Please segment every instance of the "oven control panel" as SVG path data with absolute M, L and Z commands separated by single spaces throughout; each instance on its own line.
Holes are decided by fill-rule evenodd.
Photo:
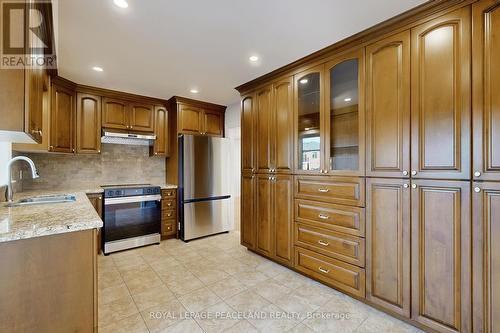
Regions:
M 104 191 L 104 196 L 105 198 L 128 197 L 137 196 L 152 195 L 156 195 L 161 193 L 161 187 L 150 186 L 152 187 L 130 188 L 106 188 Z

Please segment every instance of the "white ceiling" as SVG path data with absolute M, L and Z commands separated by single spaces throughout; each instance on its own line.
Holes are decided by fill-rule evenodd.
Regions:
M 193 0 L 127 0 L 130 8 L 122 9 L 115 6 L 112 0 L 58 0 L 58 15 L 59 67 L 60 75 L 79 83 L 162 98 L 180 95 L 222 104 L 230 104 L 238 101 L 238 94 L 233 87 L 253 79 L 425 2 L 425 0 Z M 259 64 L 252 64 L 247 60 L 253 53 L 260 57 Z M 92 71 L 93 65 L 105 68 L 102 73 Z M 188 91 L 194 88 L 198 89 L 200 94 L 194 95 Z

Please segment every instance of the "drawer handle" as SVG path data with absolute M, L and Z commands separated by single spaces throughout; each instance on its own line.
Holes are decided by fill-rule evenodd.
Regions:
M 328 193 L 329 191 L 329 189 L 320 188 L 319 190 L 318 188 L 318 191 L 324 193 Z
M 328 215 L 320 214 L 317 216 L 321 219 L 322 219 L 326 220 L 330 218 L 329 217 Z
M 172 215 L 173 214 L 169 213 L 168 212 L 167 217 L 171 217 Z
M 169 207 L 173 205 L 170 203 L 167 204 L 168 208 Z
M 323 273 L 327 274 L 331 271 L 329 270 L 324 269 L 321 267 L 319 267 L 318 270 Z
M 323 246 L 329 246 L 329 243 L 322 240 L 319 240 L 318 243 Z

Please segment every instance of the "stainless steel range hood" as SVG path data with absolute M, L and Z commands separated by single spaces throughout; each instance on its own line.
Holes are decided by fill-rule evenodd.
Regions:
M 102 143 L 118 144 L 129 145 L 134 145 L 149 146 L 153 144 L 156 139 L 156 135 L 145 134 L 127 133 L 117 132 L 103 131 L 103 135 L 101 138 Z

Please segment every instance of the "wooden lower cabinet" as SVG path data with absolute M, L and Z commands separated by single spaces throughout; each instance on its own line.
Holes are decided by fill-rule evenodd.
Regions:
M 90 202 L 94 208 L 101 219 L 103 218 L 103 195 L 100 193 L 88 193 L 87 196 Z M 101 231 L 99 228 L 97 231 L 96 252 L 100 255 L 102 246 L 101 245 L 102 240 L 101 235 Z
M 365 178 L 347 177 L 336 177 L 314 176 L 297 176 L 295 180 L 295 198 L 305 199 L 344 205 L 364 207 L 365 205 Z
M 254 220 L 255 213 L 254 209 L 255 201 L 255 178 L 256 178 L 254 174 L 243 174 L 241 181 L 241 244 L 246 247 L 251 249 L 255 249 L 255 240 L 256 236 L 255 229 L 255 218 Z
M 286 265 L 291 265 L 293 261 L 292 248 L 293 202 L 293 187 L 292 176 L 284 175 L 274 175 L 260 174 L 256 176 L 255 192 L 256 190 L 256 211 L 255 215 L 256 233 L 256 240 L 255 251 L 260 253 Z
M 390 311 L 409 318 L 410 314 L 410 266 L 411 262 L 410 251 L 410 191 L 409 180 L 397 179 L 367 179 L 366 235 L 366 296 L 367 300 Z
M 178 223 L 177 214 L 177 189 L 164 189 L 161 191 L 162 199 L 161 204 L 162 208 L 161 219 L 161 237 L 164 239 L 177 237 L 177 227 Z
M 500 332 L 500 225 L 500 183 L 484 182 L 486 183 L 475 182 L 473 185 L 473 249 L 473 314 L 474 332 L 480 332 L 489 333 Z
M 471 332 L 471 250 L 470 183 L 457 181 L 419 180 L 412 183 L 411 206 L 412 230 L 411 240 L 412 248 L 412 271 L 411 275 L 412 291 L 412 319 L 417 322 L 439 332 Z

